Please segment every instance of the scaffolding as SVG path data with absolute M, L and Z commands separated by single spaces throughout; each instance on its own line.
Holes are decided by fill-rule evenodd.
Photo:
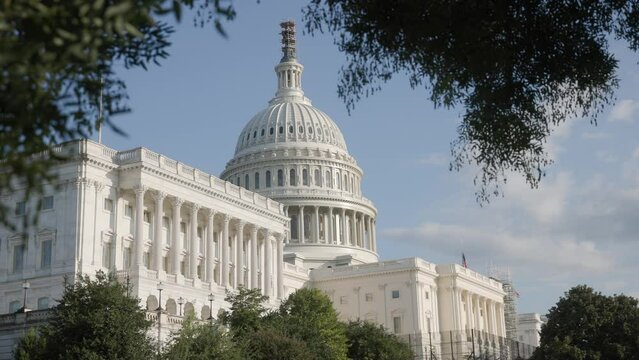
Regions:
M 504 297 L 504 319 L 506 331 L 506 337 L 509 341 L 516 342 L 517 340 L 517 310 L 516 301 L 519 296 L 513 285 L 510 269 L 508 268 L 501 268 L 496 266 L 491 263 L 488 270 L 489 276 L 499 281 L 503 284 L 503 289 L 506 294 Z

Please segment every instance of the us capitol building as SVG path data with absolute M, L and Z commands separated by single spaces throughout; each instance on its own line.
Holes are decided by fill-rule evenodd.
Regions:
M 46 312 L 62 295 L 65 275 L 72 279 L 76 273 L 93 274 L 99 270 L 115 272 L 119 279 L 129 282 L 132 296 L 139 297 L 151 320 L 160 320 L 160 337 L 164 339 L 181 324 L 183 314 L 192 313 L 201 320 L 217 316 L 219 310 L 226 307 L 225 293 L 241 286 L 260 289 L 273 307 L 297 289 L 306 286 L 320 289 L 329 296 L 342 319 L 359 319 L 378 323 L 409 341 L 420 358 L 449 359 L 481 350 L 497 355 L 508 352 L 503 289 L 500 282 L 457 264 L 434 264 L 418 258 L 378 261 L 376 224 L 377 210 L 372 201 L 362 195 L 363 171 L 351 155 L 338 125 L 326 114 L 312 105 L 301 89 L 303 68 L 296 58 L 294 23 L 282 22 L 283 56 L 275 68 L 278 83 L 275 97 L 247 123 L 238 138 L 234 155 L 219 178 L 142 147 L 120 152 L 90 140 L 72 141 L 51 150 L 67 158 L 55 168 L 59 183 L 47 188 L 43 197 L 24 204 L 20 190 L 1 199 L 15 209 L 16 224 L 41 201 L 42 208 L 37 229 L 26 232 L 11 232 L 0 227 L 0 315 L 0 337 L 0 359 L 11 358 L 14 341 L 25 326 L 46 320 Z M 19 312 L 24 307 L 34 311 Z

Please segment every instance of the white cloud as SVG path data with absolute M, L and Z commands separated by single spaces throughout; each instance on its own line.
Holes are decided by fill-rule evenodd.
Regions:
M 581 138 L 585 140 L 596 140 L 607 139 L 611 137 L 612 136 L 608 133 L 597 131 L 593 132 L 588 131 L 581 133 Z
M 608 119 L 612 122 L 617 122 L 615 121 L 624 122 L 632 122 L 636 120 L 639 109 L 639 101 L 630 99 L 626 99 L 619 102 L 615 105 L 611 111 Z
M 508 200 L 506 206 L 513 208 L 521 208 L 525 210 L 539 222 L 546 223 L 560 221 L 564 213 L 566 206 L 566 200 L 573 186 L 573 182 L 571 174 L 567 172 L 561 172 L 554 178 L 545 178 L 541 181 L 538 189 L 530 189 L 529 185 L 522 180 L 517 178 L 513 181 L 508 182 L 505 188 L 505 195 Z

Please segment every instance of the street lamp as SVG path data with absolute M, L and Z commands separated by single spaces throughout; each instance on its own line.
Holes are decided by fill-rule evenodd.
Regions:
M 27 292 L 30 287 L 30 283 L 29 282 L 25 280 L 22 284 L 23 292 L 23 307 L 17 312 L 21 312 L 24 313 L 28 311 L 26 304 L 27 304 Z
M 183 297 L 179 297 L 177 300 L 177 302 L 179 306 L 179 315 L 181 318 L 182 314 L 182 306 L 185 302 L 185 299 Z
M 212 308 L 212 304 L 215 299 L 215 295 L 211 293 L 208 295 L 208 299 L 210 304 L 209 312 L 209 316 L 208 320 L 210 320 L 212 324 L 213 323 Z
M 157 289 L 159 292 L 159 301 L 158 308 L 155 310 L 159 312 L 163 311 L 161 304 L 162 304 L 162 299 L 161 294 L 164 289 L 164 284 L 161 282 L 160 281 L 157 285 Z

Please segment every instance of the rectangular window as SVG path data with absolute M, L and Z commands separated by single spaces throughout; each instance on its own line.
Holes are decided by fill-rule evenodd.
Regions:
M 186 272 L 186 266 L 185 261 L 181 261 L 180 264 L 180 274 L 184 275 Z
M 180 225 L 180 232 L 184 234 L 186 233 L 186 224 L 185 222 L 181 222 Z
M 200 263 L 197 267 L 197 272 L 198 278 L 202 279 L 203 277 L 202 270 L 202 266 Z
M 18 311 L 22 306 L 22 302 L 18 301 L 11 301 L 9 305 L 9 311 L 10 313 L 14 313 Z
M 111 243 L 103 243 L 103 253 L 102 266 L 108 268 L 112 267 L 111 266 L 112 260 L 112 250 Z
M 400 291 L 398 290 L 392 290 L 391 296 L 392 294 L 392 299 L 396 299 L 400 297 Z
M 429 293 L 427 290 L 425 293 L 425 299 L 429 299 Z
M 143 255 L 143 263 L 146 268 L 150 268 L 150 253 L 148 252 L 144 252 Z
M 348 297 L 346 296 L 340 296 L 340 304 L 348 304 Z
M 113 211 L 114 205 L 113 200 L 109 198 L 105 198 L 104 201 L 104 210 L 111 212 Z
M 131 265 L 131 255 L 132 251 L 130 247 L 126 248 L 124 248 L 123 257 L 124 268 L 129 268 Z
M 125 216 L 131 218 L 133 215 L 133 206 L 129 204 L 126 204 L 125 207 Z
M 366 293 L 365 296 L 365 301 L 368 302 L 372 302 L 373 300 L 373 294 L 371 293 Z
M 21 216 L 25 215 L 26 211 L 26 203 L 23 201 L 18 201 L 20 202 L 16 202 L 15 211 L 15 215 L 17 216 Z
M 54 197 L 52 196 L 44 196 L 42 200 L 42 210 L 50 210 L 54 208 Z
M 162 226 L 163 228 L 168 230 L 169 226 L 169 218 L 165 216 L 162 219 Z
M 203 231 L 202 227 L 198 226 L 197 229 L 197 237 L 201 239 L 203 238 Z
M 169 260 L 167 256 L 164 256 L 163 259 L 163 269 L 166 273 L 168 270 L 168 268 Z
M 25 245 L 21 244 L 22 245 L 18 245 L 14 246 L 13 261 L 13 272 L 21 272 L 23 269 L 24 265 L 24 261 Z
M 45 297 L 40 297 L 42 298 L 38 298 L 37 303 L 38 310 L 42 310 L 50 308 L 49 307 L 49 298 Z
M 394 333 L 396 334 L 400 334 L 401 332 L 401 317 L 397 316 L 399 317 L 393 317 L 393 325 Z
M 143 213 L 144 222 L 146 223 L 150 223 L 151 217 L 150 212 L 145 210 Z
M 41 243 L 42 247 L 41 254 L 41 261 L 40 268 L 43 269 L 47 269 L 51 267 L 52 244 L 52 240 L 46 240 Z

